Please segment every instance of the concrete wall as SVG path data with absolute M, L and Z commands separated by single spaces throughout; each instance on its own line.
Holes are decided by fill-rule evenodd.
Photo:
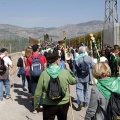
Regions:
M 109 45 L 112 47 L 115 45 L 120 45 L 120 34 L 119 25 L 120 27 L 119 23 L 115 23 L 111 22 L 112 23 L 105 23 L 104 26 L 104 30 L 103 41 L 103 45 L 106 45 L 104 44 Z

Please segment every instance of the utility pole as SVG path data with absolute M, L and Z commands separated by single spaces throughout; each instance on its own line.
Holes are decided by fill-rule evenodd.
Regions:
M 119 30 L 120 32 L 119 28 L 118 17 L 118 0 L 105 0 L 105 13 L 104 28 L 104 41 L 103 39 L 104 44 L 108 44 L 109 43 L 111 47 L 114 45 L 120 45 L 120 35 Z
M 118 23 L 118 4 L 117 6 L 118 0 L 105 0 L 105 23 L 109 22 L 113 22 Z

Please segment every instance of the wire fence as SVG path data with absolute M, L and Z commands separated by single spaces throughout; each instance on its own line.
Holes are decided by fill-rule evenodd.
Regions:
M 11 40 L 3 39 L 5 40 L 0 40 L 0 49 L 4 47 L 5 48 L 7 48 L 9 53 L 13 53 L 18 52 L 25 50 L 26 47 L 29 46 L 29 40 L 26 38 L 20 38 L 18 39 Z

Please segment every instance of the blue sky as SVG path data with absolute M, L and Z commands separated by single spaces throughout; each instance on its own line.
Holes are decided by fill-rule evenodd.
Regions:
M 59 27 L 68 24 L 74 24 L 91 21 L 92 20 L 100 20 L 104 21 L 105 2 L 105 0 L 0 0 L 0 24 L 10 24 L 19 26 L 24 27 Z M 119 9 L 118 11 L 119 17 L 120 15 L 120 8 L 117 9 Z M 118 0 L 118 6 L 120 6 L 120 1 Z

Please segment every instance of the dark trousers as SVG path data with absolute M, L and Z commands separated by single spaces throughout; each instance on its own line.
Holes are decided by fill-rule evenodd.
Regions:
M 37 85 L 37 83 L 33 83 L 31 84 L 32 86 L 32 90 L 31 88 L 32 92 L 31 90 L 32 96 L 32 108 L 34 111 L 34 96 Z
M 55 115 L 57 115 L 58 120 L 67 120 L 67 114 L 69 106 L 69 103 L 65 103 L 67 104 L 59 105 L 43 105 L 43 120 L 54 120 L 55 119 Z
M 31 81 L 29 76 L 26 76 L 26 77 L 28 84 L 28 90 L 30 94 L 31 92 Z
M 31 84 L 31 88 L 32 100 L 32 108 L 34 111 L 34 99 L 35 91 L 38 83 L 38 79 L 40 78 L 33 78 L 32 76 Z M 40 105 L 42 105 L 43 100 L 42 99 L 42 95 L 40 98 Z

